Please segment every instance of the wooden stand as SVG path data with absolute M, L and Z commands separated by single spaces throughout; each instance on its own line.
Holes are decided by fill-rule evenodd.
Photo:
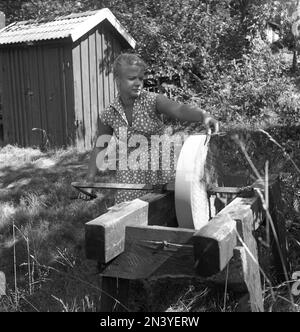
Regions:
M 127 305 L 129 280 L 145 279 L 149 280 L 167 277 L 177 278 L 181 277 L 198 278 L 202 280 L 217 283 L 223 283 L 228 282 L 228 287 L 238 287 L 248 294 L 249 302 L 248 309 L 254 312 L 264 312 L 261 281 L 257 243 L 254 233 L 261 227 L 265 218 L 265 212 L 262 208 L 260 196 L 254 193 L 251 197 L 237 197 L 223 209 L 202 228 L 198 231 L 188 229 L 178 228 L 175 214 L 174 199 L 174 193 L 169 192 L 162 194 L 149 194 L 140 199 L 113 207 L 109 212 L 86 224 L 86 252 L 87 258 L 97 261 L 101 267 L 100 274 L 102 278 L 102 295 L 98 311 L 128 311 Z M 284 220 L 281 213 L 279 179 L 273 176 L 269 185 L 270 209 L 275 231 L 272 235 L 273 239 L 278 238 L 280 245 L 280 249 L 274 244 L 272 248 L 274 263 L 277 273 L 280 278 L 289 270 L 286 257 L 286 242 Z M 254 186 L 264 190 L 263 184 L 257 182 Z

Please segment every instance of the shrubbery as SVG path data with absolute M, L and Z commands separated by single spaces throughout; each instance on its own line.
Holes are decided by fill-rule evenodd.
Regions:
M 206 82 L 206 88 L 199 91 L 199 96 L 203 107 L 208 111 L 210 111 L 220 118 L 220 120 L 229 123 L 258 124 L 262 126 L 289 124 L 295 124 L 299 121 L 300 111 L 300 97 L 297 90 L 296 81 L 289 71 L 290 63 L 285 61 L 284 53 L 272 54 L 268 45 L 264 43 L 261 39 L 257 39 L 252 43 L 254 44 L 252 50 L 239 59 L 235 59 L 229 62 L 224 62 L 219 65 L 220 70 L 215 70 L 212 75 Z

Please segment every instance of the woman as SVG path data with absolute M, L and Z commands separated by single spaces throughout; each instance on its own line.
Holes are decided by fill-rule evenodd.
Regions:
M 148 92 L 143 89 L 143 82 L 146 65 L 137 55 L 131 54 L 122 54 L 115 60 L 114 67 L 114 76 L 116 80 L 118 92 L 118 96 L 100 115 L 99 136 L 92 154 L 89 165 L 86 180 L 90 183 L 94 181 L 97 170 L 97 164 L 102 163 L 104 158 L 104 150 L 106 149 L 99 138 L 105 135 L 115 135 L 119 142 L 125 143 L 128 156 L 133 151 L 133 147 L 128 147 L 128 143 L 134 136 L 141 138 L 145 137 L 146 141 L 146 147 L 143 151 L 139 151 L 139 166 L 143 165 L 148 167 L 128 167 L 120 167 L 124 155 L 120 158 L 115 180 L 119 183 L 139 184 L 143 183 L 156 185 L 168 183 L 174 179 L 175 172 L 174 159 L 174 154 L 172 159 L 170 167 L 162 167 L 153 169 L 153 159 L 150 163 L 151 147 L 150 141 L 156 135 L 164 135 L 165 127 L 161 119 L 161 115 L 171 118 L 189 122 L 199 122 L 203 123 L 208 131 L 214 133 L 218 132 L 218 122 L 205 112 L 198 108 L 172 101 L 163 95 Z M 116 204 L 137 198 L 145 194 L 145 191 L 137 190 L 119 190 L 116 196 Z

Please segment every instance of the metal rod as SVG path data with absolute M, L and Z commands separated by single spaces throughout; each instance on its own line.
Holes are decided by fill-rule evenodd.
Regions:
M 79 190 L 90 188 L 91 189 L 105 189 L 126 190 L 153 190 L 170 191 L 174 191 L 174 183 L 170 183 L 162 185 L 140 184 L 135 184 L 113 183 L 86 183 L 75 182 L 71 183 L 72 186 Z

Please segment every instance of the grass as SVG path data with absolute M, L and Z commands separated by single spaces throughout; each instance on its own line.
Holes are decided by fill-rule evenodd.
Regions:
M 71 263 L 75 274 L 83 268 L 87 275 L 81 275 L 82 280 L 89 280 L 89 275 L 95 274 L 93 265 L 82 267 L 87 264 L 84 259 L 84 224 L 104 212 L 111 201 L 109 191 L 106 197 L 102 194 L 94 201 L 88 201 L 76 200 L 77 192 L 70 186 L 71 182 L 81 180 L 86 172 L 87 160 L 87 153 L 80 153 L 74 149 L 52 151 L 46 154 L 34 149 L 25 149 L 7 146 L 0 150 L 1 169 L 0 206 L 1 211 L 0 224 L 0 270 L 5 272 L 9 289 L 13 290 L 14 294 L 13 298 L 17 299 L 16 295 L 24 290 L 30 296 L 37 297 L 38 291 L 43 288 L 44 295 L 45 284 L 51 285 L 53 281 L 58 286 L 57 293 L 50 294 L 58 298 L 65 298 L 59 294 L 66 289 L 74 289 L 74 300 L 79 293 L 73 282 L 71 288 L 61 285 L 61 275 L 67 275 L 66 268 L 71 268 Z M 60 305 L 49 293 L 49 301 L 42 301 L 37 307 L 43 307 L 43 303 L 51 302 L 50 308 L 59 310 Z M 22 295 L 19 300 L 15 302 L 16 308 L 22 310 L 24 303 Z M 77 300 L 82 303 L 88 294 L 82 294 L 82 299 Z M 50 266 L 56 269 L 51 271 Z
M 97 200 L 85 201 L 77 199 L 79 193 L 69 185 L 74 181 L 81 181 L 86 174 L 88 155 L 73 148 L 43 152 L 29 148 L 25 149 L 8 145 L 0 150 L 0 270 L 6 273 L 8 289 L 7 295 L 0 299 L 0 311 L 95 311 L 101 292 L 95 263 L 85 259 L 84 246 L 84 224 L 103 213 L 113 204 L 113 196 L 111 191 L 98 193 Z M 283 143 L 282 139 L 286 134 L 284 128 L 272 128 L 269 132 L 281 145 L 274 144 L 264 132 L 255 131 L 235 130 L 245 145 L 251 159 L 259 171 L 263 173 L 265 162 L 270 161 L 270 172 L 279 173 L 284 184 L 283 192 L 290 247 L 290 256 L 293 271 L 300 271 L 300 177 L 290 160 L 284 156 L 281 147 L 292 157 L 295 164 L 299 166 L 299 127 L 292 129 L 296 134 Z M 237 298 L 233 293 L 200 284 L 194 280 L 184 280 L 171 281 L 165 280 L 152 285 L 151 295 L 144 284 L 137 282 L 131 284 L 130 311 L 196 311 L 237 311 Z M 219 144 L 223 152 L 224 168 L 226 172 L 234 172 L 238 170 L 249 176 L 249 182 L 253 180 L 252 172 L 239 148 L 227 137 L 220 137 Z M 274 289 L 266 285 L 264 294 L 266 310 L 275 311 L 299 311 L 299 298 L 292 303 L 285 283 Z M 103 181 L 111 179 L 115 174 L 106 172 L 101 175 Z M 263 152 L 259 147 L 264 146 Z

